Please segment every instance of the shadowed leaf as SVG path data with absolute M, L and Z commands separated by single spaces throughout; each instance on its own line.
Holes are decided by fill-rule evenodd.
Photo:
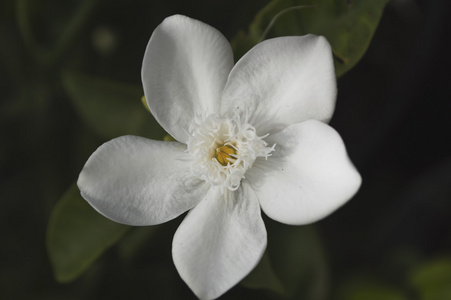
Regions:
M 366 0 L 352 1 L 338 0 L 334 1 L 326 0 L 313 1 L 305 0 L 274 0 L 262 9 L 256 16 L 247 33 L 241 32 L 233 39 L 232 43 L 236 58 L 240 57 L 256 44 L 264 39 L 281 36 L 313 34 L 325 36 L 331 44 L 333 51 L 337 77 L 341 76 L 355 65 L 361 59 L 368 47 L 382 15 L 383 10 L 388 0 Z
M 412 272 L 409 280 L 411 285 L 416 289 L 423 300 L 430 300 L 451 299 L 451 258 L 447 257 L 448 258 L 443 258 L 431 260 L 419 266 Z
M 60 282 L 69 282 L 80 276 L 106 250 L 118 241 L 131 227 L 114 222 L 102 216 L 96 211 L 82 198 L 76 185 L 74 184 L 66 192 L 55 207 L 51 215 L 47 230 L 47 249 L 54 272 L 55 278 Z
M 374 279 L 361 276 L 347 280 L 340 288 L 338 294 L 338 300 L 359 300 L 363 299 L 368 300 L 408 300 L 407 296 L 397 287 L 389 285 Z
M 254 270 L 246 277 L 241 281 L 241 285 L 253 289 L 266 289 L 275 292 L 279 294 L 283 294 L 284 288 L 282 284 L 275 274 L 268 255 L 266 251 L 261 260 Z
M 106 79 L 73 72 L 67 72 L 63 74 L 63 84 L 65 89 L 82 119 L 93 131 L 105 139 L 110 139 L 124 135 L 135 135 L 147 137 L 155 139 L 161 139 L 165 133 L 149 112 L 143 107 L 142 100 L 143 91 L 141 87 L 122 83 Z

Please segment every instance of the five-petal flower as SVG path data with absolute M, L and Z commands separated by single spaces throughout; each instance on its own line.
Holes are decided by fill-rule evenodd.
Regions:
M 311 35 L 270 39 L 258 44 L 234 65 L 231 47 L 222 34 L 207 24 L 179 15 L 167 18 L 156 28 L 147 46 L 142 69 L 142 77 L 147 103 L 153 115 L 165 130 L 175 138 L 177 142 L 156 141 L 134 136 L 124 136 L 105 143 L 92 154 L 79 176 L 78 183 L 82 196 L 100 213 L 117 222 L 133 225 L 151 225 L 166 222 L 190 210 L 176 232 L 173 241 L 173 260 L 181 277 L 199 298 L 208 299 L 219 297 L 249 273 L 259 261 L 266 247 L 266 231 L 261 215 L 261 208 L 270 218 L 283 223 L 297 225 L 311 223 L 326 216 L 350 199 L 359 188 L 361 179 L 348 157 L 340 136 L 327 124 L 333 113 L 336 95 L 336 82 L 330 46 L 324 37 Z

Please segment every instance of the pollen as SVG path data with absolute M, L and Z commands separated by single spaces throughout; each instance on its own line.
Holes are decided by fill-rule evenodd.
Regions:
M 235 161 L 235 158 L 232 156 L 230 155 L 236 155 L 236 153 L 235 149 L 231 146 L 227 145 L 223 145 L 223 146 L 217 148 L 216 151 L 215 157 L 220 164 L 224 166 Z
M 196 117 L 191 124 L 189 128 L 190 137 L 187 143 L 187 150 L 192 156 L 194 162 L 191 166 L 191 173 L 195 176 L 220 189 L 222 193 L 227 189 L 231 191 L 236 191 L 240 186 L 241 180 L 243 179 L 246 172 L 253 164 L 257 158 L 269 158 L 274 150 L 275 144 L 270 147 L 264 139 L 269 135 L 258 136 L 254 127 L 247 122 L 247 117 L 236 114 L 232 112 L 222 117 L 213 114 L 205 117 Z

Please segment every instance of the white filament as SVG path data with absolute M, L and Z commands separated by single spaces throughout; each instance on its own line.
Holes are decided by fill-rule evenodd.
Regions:
M 205 118 L 198 117 L 194 120 L 189 129 L 190 137 L 188 143 L 188 152 L 192 154 L 194 158 L 194 162 L 191 168 L 191 172 L 196 176 L 212 185 L 220 188 L 222 192 L 227 188 L 232 191 L 238 189 L 243 178 L 247 170 L 251 168 L 256 158 L 261 157 L 268 158 L 274 150 L 275 145 L 268 147 L 264 139 L 269 135 L 257 136 L 255 128 L 251 125 L 247 123 L 247 117 L 242 120 L 237 114 L 233 114 L 226 118 L 215 115 L 210 115 Z M 216 148 L 226 145 L 235 149 L 236 154 L 230 154 L 230 162 L 225 166 L 221 165 L 215 156 Z

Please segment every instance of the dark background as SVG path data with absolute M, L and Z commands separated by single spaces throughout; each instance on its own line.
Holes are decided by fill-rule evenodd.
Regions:
M 177 275 L 170 258 L 171 234 L 158 236 L 154 245 L 146 245 L 130 266 L 118 265 L 116 261 L 117 250 L 114 246 L 82 277 L 69 284 L 59 284 L 54 279 L 45 247 L 45 231 L 52 208 L 64 192 L 76 179 L 86 159 L 104 140 L 90 131 L 75 110 L 61 83 L 61 73 L 68 68 L 140 86 L 140 68 L 145 47 L 154 28 L 167 16 L 180 13 L 205 22 L 219 29 L 229 40 L 241 29 L 246 29 L 254 16 L 268 1 L 124 1 L 93 1 L 93 7 L 80 26 L 80 30 L 56 52 L 50 51 L 68 17 L 81 1 L 42 1 L 31 3 L 32 32 L 29 37 L 22 29 L 24 1 L 2 1 L 0 9 L 0 220 L 0 299 L 167 299 L 193 296 Z M 445 269 L 429 275 L 432 282 L 435 275 L 451 285 L 451 269 L 446 267 L 451 258 L 451 64 L 450 31 L 451 7 L 449 0 L 424 1 L 398 0 L 388 4 L 369 49 L 357 66 L 339 79 L 337 107 L 331 125 L 342 135 L 351 158 L 362 175 L 363 183 L 359 193 L 347 204 L 331 216 L 316 224 L 326 253 L 330 282 L 326 299 L 344 298 L 349 289 L 358 290 L 369 283 L 395 290 L 409 299 L 451 299 L 447 298 L 430 298 L 413 278 L 428 266 Z M 239 286 L 226 293 L 225 298 L 277 297 L 265 291 L 255 291 Z M 165 225 L 171 233 L 177 226 L 179 220 Z M 156 264 L 145 264 L 146 257 L 152 257 Z M 112 43 L 100 41 L 105 36 L 112 37 Z

